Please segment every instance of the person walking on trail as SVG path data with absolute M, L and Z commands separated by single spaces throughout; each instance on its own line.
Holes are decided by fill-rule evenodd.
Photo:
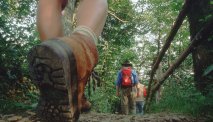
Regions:
M 97 39 L 101 34 L 104 25 L 106 20 L 108 7 L 107 0 L 80 0 L 79 6 L 77 12 L 77 26 L 69 37 L 64 36 L 61 18 L 62 18 L 62 12 L 69 0 L 38 0 L 37 21 L 37 27 L 40 37 L 41 43 L 30 50 L 28 56 L 29 66 L 30 72 L 32 76 L 33 81 L 38 85 L 40 92 L 40 98 L 37 109 L 39 116 L 46 121 L 60 122 L 65 121 L 71 121 L 69 120 L 77 121 L 79 117 L 81 111 L 91 108 L 91 103 L 85 98 L 84 91 L 87 80 L 98 61 L 98 54 L 96 46 L 97 44 Z
M 138 83 L 138 76 L 136 72 L 132 67 L 132 65 L 129 61 L 125 61 L 122 65 L 122 67 L 118 74 L 116 82 L 116 95 L 121 97 L 121 110 L 122 114 L 134 114 L 136 113 L 135 104 L 135 97 L 136 87 Z
M 137 96 L 135 100 L 136 104 L 136 114 L 138 114 L 143 115 L 144 113 L 143 109 L 145 101 L 145 97 L 147 96 L 146 89 L 145 85 L 144 85 L 139 82 L 136 87 L 137 87 L 138 93 L 137 91 Z

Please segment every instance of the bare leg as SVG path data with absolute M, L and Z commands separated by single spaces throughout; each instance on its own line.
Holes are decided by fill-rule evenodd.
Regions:
M 77 26 L 86 26 L 88 32 L 92 31 L 92 38 L 90 38 L 91 34 L 87 35 L 88 34 L 81 33 L 81 31 L 76 31 L 69 37 L 64 37 L 63 32 L 61 17 L 62 3 L 67 0 L 39 0 L 38 9 L 37 21 L 37 25 L 41 41 L 45 41 L 30 50 L 28 57 L 30 71 L 33 77 L 35 83 L 39 86 L 41 95 L 40 96 L 40 101 L 38 105 L 38 112 L 44 120 L 55 121 L 62 121 L 77 120 L 79 116 L 81 107 L 85 104 L 80 100 L 84 94 L 84 90 L 85 82 L 81 79 L 87 79 L 89 75 L 92 71 L 98 60 L 98 56 L 97 49 L 94 42 L 92 41 L 93 35 L 98 36 L 101 34 L 106 19 L 107 9 L 107 0 L 82 0 L 80 4 L 78 13 L 77 14 Z M 87 101 L 83 102 L 86 103 Z
M 103 29 L 103 27 L 105 23 L 107 15 L 107 0 L 81 0 L 81 2 L 79 6 L 79 9 L 77 13 L 77 26 L 86 26 L 90 28 L 97 35 L 95 36 L 100 36 L 101 33 Z
M 57 37 L 62 37 L 63 35 L 63 29 L 61 19 L 62 14 L 61 13 L 61 9 L 62 0 L 40 0 L 38 6 L 37 25 L 41 41 Z M 77 26 L 83 25 L 89 27 L 98 37 L 101 33 L 104 26 L 107 14 L 107 0 L 82 0 L 80 4 L 79 9 L 77 15 Z
M 41 41 L 42 41 L 53 38 L 58 37 L 62 37 L 63 35 L 63 31 L 61 19 L 62 14 L 61 13 L 61 1 L 63 0 L 39 0 L 38 6 L 37 19 L 37 26 L 39 33 Z
M 108 7 L 107 4 L 107 0 L 81 0 L 80 3 L 77 13 L 77 26 L 85 26 L 91 29 L 92 33 L 94 33 L 96 37 L 101 35 L 101 33 L 103 29 L 106 19 L 107 15 L 107 11 Z M 81 98 L 83 99 L 78 101 L 81 101 L 79 108 L 83 110 L 92 107 L 89 105 L 91 105 L 89 101 L 88 101 L 84 98 L 82 98 L 82 96 L 84 92 L 84 86 L 83 88 L 79 88 L 79 97 L 77 98 Z M 84 85 L 85 87 L 86 83 L 86 81 Z M 83 76 L 85 75 L 81 75 L 81 77 Z

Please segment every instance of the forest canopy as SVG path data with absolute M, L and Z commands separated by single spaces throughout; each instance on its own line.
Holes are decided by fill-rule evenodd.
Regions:
M 95 69 L 95 73 L 99 78 L 98 80 L 91 77 L 90 83 L 87 87 L 86 95 L 88 96 L 94 106 L 93 110 L 98 112 L 113 113 L 117 111 L 117 106 L 119 103 L 119 99 L 115 94 L 115 81 L 117 77 L 117 73 L 120 68 L 123 61 L 129 59 L 139 74 L 139 78 L 143 84 L 148 85 L 153 64 L 163 46 L 168 35 L 184 3 L 184 0 L 140 0 L 136 1 L 126 0 L 108 0 L 109 7 L 107 20 L 98 45 L 99 61 Z M 37 87 L 31 82 L 31 78 L 29 73 L 28 64 L 26 57 L 30 48 L 39 43 L 38 33 L 36 26 L 36 18 L 37 2 L 32 0 L 13 1 L 11 0 L 4 0 L 0 2 L 0 108 L 0 112 L 6 112 L 12 109 L 34 109 L 39 95 Z M 151 111 L 165 111 L 163 110 L 183 112 L 194 114 L 198 114 L 200 110 L 208 109 L 203 113 L 212 113 L 212 92 L 205 96 L 195 88 L 197 78 L 193 78 L 195 74 L 199 77 L 194 70 L 195 54 L 190 54 L 163 84 L 164 89 L 164 93 L 162 97 L 161 106 L 153 103 Z M 190 14 L 183 22 L 161 62 L 162 72 L 165 72 L 188 46 L 193 35 L 190 31 L 194 30 L 199 31 L 205 23 L 212 19 L 212 11 L 213 0 L 204 0 L 203 5 L 208 4 L 210 10 L 203 10 L 204 16 L 196 17 L 197 15 Z M 207 80 L 212 80 L 213 65 L 211 60 L 206 67 L 202 70 Z M 200 28 L 193 28 L 191 22 L 197 19 L 194 25 L 199 23 Z M 213 44 L 209 43 L 208 49 L 212 50 Z M 212 35 L 207 39 L 212 42 Z M 178 99 L 185 99 L 181 102 L 178 102 Z M 212 52 L 207 55 L 212 57 Z M 190 101 L 194 104 L 189 105 Z

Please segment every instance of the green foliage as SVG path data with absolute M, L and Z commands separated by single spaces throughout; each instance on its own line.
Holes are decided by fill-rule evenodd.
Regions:
M 35 30 L 35 1 L 31 0 L 14 1 L 8 0 L 4 0 L 0 2 L 0 82 L 0 112 L 3 113 L 13 112 L 17 110 L 22 110 L 31 109 L 33 103 L 37 102 L 37 96 L 39 95 L 33 92 L 37 89 L 32 84 L 28 78 L 29 76 L 28 65 L 26 59 L 27 54 L 29 49 L 32 45 L 36 44 L 38 39 L 36 37 L 37 33 Z
M 35 108 L 38 101 L 38 91 L 35 86 L 30 83 L 32 82 L 26 81 L 22 83 L 20 83 L 14 87 L 12 86 L 8 86 L 8 85 L 5 81 L 3 85 L 1 83 L 0 88 L 1 88 L 0 103 L 0 113 L 5 113 L 3 114 L 10 113 L 14 113 L 16 110 L 17 112 L 26 110 L 33 109 Z M 13 89 L 10 88 L 12 87 Z
M 34 20 L 35 14 L 35 1 L 31 0 L 15 1 L 7 0 L 5 0 L 0 2 L 0 78 L 1 82 L 0 85 L 3 89 L 0 90 L 3 93 L 11 91 L 16 89 L 24 87 L 18 83 L 23 81 L 24 76 L 29 77 L 29 72 L 28 70 L 26 58 L 29 48 L 36 43 L 37 38 L 35 37 L 36 33 L 35 28 L 35 18 Z M 0 95 L 4 95 L 6 94 L 2 94 Z
M 209 73 L 213 71 L 213 64 L 209 66 L 208 66 L 206 70 L 204 71 L 203 76 L 205 76 L 209 74 Z
M 102 35 L 105 40 L 110 42 L 116 46 L 119 46 L 124 45 L 127 47 L 131 47 L 134 42 L 133 39 L 134 39 L 133 37 L 135 33 L 133 33 L 137 30 L 135 28 L 136 22 L 132 20 L 134 20 L 135 11 L 133 7 L 133 6 L 129 0 L 110 0 L 108 1 L 109 5 L 109 13 L 104 30 Z
M 204 100 L 203 105 L 201 109 L 202 113 L 202 115 L 210 115 L 212 118 L 209 118 L 213 120 L 213 99 L 212 100 L 213 96 L 213 85 L 212 84 L 208 86 L 207 86 L 205 90 L 209 92 L 208 93 L 205 97 L 205 102 Z
M 199 91 L 195 89 L 194 84 L 190 79 L 192 78 L 191 76 L 188 80 L 182 81 L 184 83 L 178 84 L 174 82 L 173 81 L 172 86 L 170 83 L 170 86 L 164 86 L 163 95 L 159 103 L 153 103 L 151 107 L 151 112 L 165 112 L 180 113 L 189 114 L 195 116 L 199 116 L 207 114 L 209 115 L 213 115 L 213 111 L 211 110 L 213 106 L 213 100 L 211 99 L 212 95 L 212 93 L 209 94 L 209 96 L 204 97 Z
M 115 94 L 115 86 L 114 81 L 116 80 L 117 72 L 120 68 L 123 61 L 127 59 L 133 63 L 134 68 L 140 72 L 142 72 L 141 79 L 148 82 L 153 60 L 165 42 L 165 40 L 183 4 L 184 0 L 139 0 L 137 4 L 132 4 L 130 0 L 108 0 L 109 6 L 109 14 L 102 35 L 103 39 L 99 41 L 98 49 L 99 53 L 99 62 L 95 69 L 103 82 L 101 82 L 101 86 L 91 93 L 90 99 L 93 105 L 93 111 L 108 113 L 107 112 L 113 113 L 116 111 L 119 104 L 119 99 Z M 38 43 L 38 34 L 35 28 L 36 1 L 30 0 L 14 1 L 12 0 L 4 0 L 0 2 L 0 88 L 0 112 L 21 109 L 32 109 L 39 98 L 35 87 L 27 79 L 27 82 L 22 82 L 24 77 L 29 77 L 28 66 L 26 58 L 29 48 Z M 190 74 L 193 74 L 192 65 L 192 59 L 190 55 L 182 64 L 168 81 L 178 81 L 180 84 L 169 82 L 166 84 L 163 97 L 159 104 L 153 104 L 152 111 L 163 111 L 189 113 L 194 115 L 198 115 L 200 110 L 204 111 L 208 109 L 208 115 L 212 112 L 210 109 L 213 103 L 211 99 L 213 95 L 210 91 L 207 97 L 203 97 L 195 88 Z M 185 20 L 184 22 L 162 62 L 164 72 L 170 65 L 181 53 L 189 44 L 189 23 Z M 204 75 L 209 75 L 212 71 L 212 65 L 205 70 Z M 210 19 L 213 15 L 206 15 L 200 20 L 205 22 Z
M 0 113 L 6 114 L 11 113 L 17 112 L 18 114 L 21 111 L 31 110 L 35 109 L 38 101 L 38 98 L 36 94 L 31 94 L 33 93 L 29 94 L 28 92 L 27 96 L 28 96 L 27 100 L 26 98 L 25 101 L 18 101 L 11 99 L 0 99 Z M 23 97 L 20 98 L 23 99 Z
M 1 22 L 0 31 L 0 63 L 0 69 L 1 75 L 4 79 L 9 80 L 14 80 L 21 79 L 19 78 L 23 76 L 22 71 L 26 71 L 24 73 L 28 72 L 26 67 L 22 66 L 25 65 L 26 61 L 26 57 L 28 49 L 36 42 L 31 42 L 29 41 L 36 40 L 35 35 L 34 24 L 35 26 L 35 20 L 33 17 L 36 15 L 32 11 L 36 10 L 31 7 L 35 6 L 35 2 L 31 1 L 25 0 L 21 2 L 17 1 L 15 1 L 5 0 L 0 2 L 0 24 Z
M 106 85 L 104 86 L 106 87 L 100 87 L 102 88 L 98 87 L 94 92 L 93 90 L 91 97 L 90 95 L 89 99 L 92 103 L 92 111 L 94 111 L 104 113 L 113 113 L 117 111 L 118 104 L 119 100 L 117 96 L 116 98 L 115 89 L 114 82 L 112 82 Z
M 117 72 L 120 68 L 121 64 L 124 60 L 129 59 L 133 64 L 134 68 L 140 72 L 142 71 L 140 78 L 144 81 L 148 81 L 149 78 L 152 62 L 157 53 L 158 46 L 156 40 L 160 41 L 160 48 L 161 48 L 168 33 L 171 28 L 171 26 L 176 18 L 179 11 L 184 1 L 183 0 L 175 1 L 163 1 L 159 0 L 147 1 L 141 1 L 134 5 L 126 1 L 109 1 L 110 11 L 122 20 L 126 20 L 123 22 L 113 16 L 114 15 L 109 14 L 104 30 L 103 35 L 103 39 L 98 42 L 100 42 L 98 47 L 99 53 L 99 62 L 95 69 L 103 81 L 100 88 L 94 92 L 90 98 L 95 106 L 95 110 L 99 112 L 114 112 L 116 107 L 113 106 L 118 106 L 119 101 L 115 94 L 115 87 L 113 83 L 116 80 Z M 186 48 L 189 43 L 188 37 L 189 35 L 188 23 L 185 21 L 183 25 L 175 39 L 170 49 L 170 53 L 167 53 L 163 60 L 162 64 L 165 70 L 167 69 L 171 62 L 177 58 L 180 53 Z M 192 72 L 192 59 L 190 56 L 183 64 L 181 69 L 185 68 L 188 70 L 178 70 L 176 74 L 178 77 L 185 78 L 192 77 L 187 74 Z M 125 11 L 128 7 L 128 12 Z M 186 86 L 181 87 L 187 87 L 188 83 Z

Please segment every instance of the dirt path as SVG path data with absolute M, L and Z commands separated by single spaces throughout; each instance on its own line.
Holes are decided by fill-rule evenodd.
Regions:
M 185 116 L 180 114 L 172 114 L 164 113 L 152 114 L 148 114 L 143 116 L 135 115 L 123 115 L 113 114 L 95 113 L 91 112 L 89 113 L 81 114 L 80 119 L 79 117 L 79 122 L 205 122 L 205 120 L 200 118 L 194 118 L 189 116 Z M 28 111 L 21 113 L 17 114 L 1 115 L 0 113 L 0 122 L 40 122 L 39 119 L 38 117 L 37 119 L 35 112 L 29 111 Z

